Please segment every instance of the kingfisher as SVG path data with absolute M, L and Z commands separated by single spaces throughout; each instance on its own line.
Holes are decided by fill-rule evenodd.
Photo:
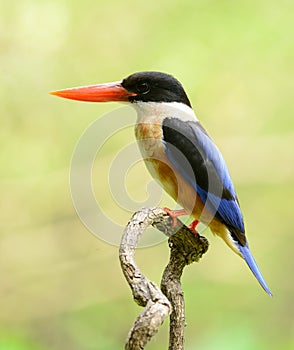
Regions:
M 228 168 L 222 155 L 214 142 L 197 118 L 189 99 L 181 83 L 171 75 L 161 72 L 148 71 L 135 73 L 120 81 L 109 83 L 70 88 L 51 92 L 52 95 L 75 100 L 93 102 L 126 102 L 131 104 L 137 112 L 137 120 L 135 128 L 135 134 L 142 155 L 148 170 L 164 189 L 183 209 L 179 210 L 164 209 L 175 219 L 181 215 L 190 215 L 194 220 L 189 227 L 197 234 L 196 227 L 199 221 L 209 227 L 212 233 L 222 238 L 233 251 L 243 258 L 264 290 L 271 296 L 273 296 L 251 253 L 245 233 L 244 221 L 235 189 Z

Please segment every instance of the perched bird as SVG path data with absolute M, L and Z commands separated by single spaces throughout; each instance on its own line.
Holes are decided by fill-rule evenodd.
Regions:
M 117 101 L 128 102 L 135 108 L 138 117 L 135 132 L 139 147 L 148 169 L 153 177 L 158 180 L 165 190 L 184 209 L 177 211 L 168 211 L 174 218 L 179 215 L 190 214 L 195 220 L 191 225 L 196 234 L 195 228 L 199 220 L 209 226 L 212 232 L 222 238 L 232 250 L 244 259 L 264 290 L 270 295 L 272 295 L 249 249 L 245 233 L 243 218 L 234 186 L 226 164 L 218 148 L 198 120 L 193 110 L 190 102 L 180 82 L 170 75 L 159 72 L 140 72 L 131 75 L 119 82 L 72 88 L 51 92 L 54 95 L 70 99 L 95 102 L 102 102 Z

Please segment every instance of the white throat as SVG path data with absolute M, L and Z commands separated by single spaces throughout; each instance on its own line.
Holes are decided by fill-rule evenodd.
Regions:
M 193 121 L 198 120 L 192 108 L 182 103 L 176 102 L 145 102 L 139 101 L 132 104 L 137 112 L 138 120 L 139 123 L 143 119 L 147 119 L 155 117 L 161 119 L 172 117 L 178 118 L 184 121 Z

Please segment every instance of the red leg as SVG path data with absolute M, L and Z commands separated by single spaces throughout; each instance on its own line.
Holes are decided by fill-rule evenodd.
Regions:
M 163 208 L 164 211 L 172 217 L 173 221 L 173 227 L 175 227 L 177 223 L 177 218 L 180 216 L 187 215 L 186 210 L 184 209 L 176 210 L 172 210 L 168 208 Z
M 195 235 L 198 235 L 199 234 L 196 229 L 196 228 L 199 223 L 199 221 L 197 220 L 195 220 L 188 226 L 190 230 L 192 230 Z

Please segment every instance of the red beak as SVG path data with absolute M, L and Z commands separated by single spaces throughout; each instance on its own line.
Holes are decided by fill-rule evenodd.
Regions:
M 101 102 L 124 101 L 129 101 L 129 96 L 134 96 L 137 94 L 127 91 L 121 84 L 121 82 L 114 82 L 110 83 L 94 85 L 78 87 L 55 91 L 50 92 L 50 94 L 69 99 L 76 100 L 92 102 Z

